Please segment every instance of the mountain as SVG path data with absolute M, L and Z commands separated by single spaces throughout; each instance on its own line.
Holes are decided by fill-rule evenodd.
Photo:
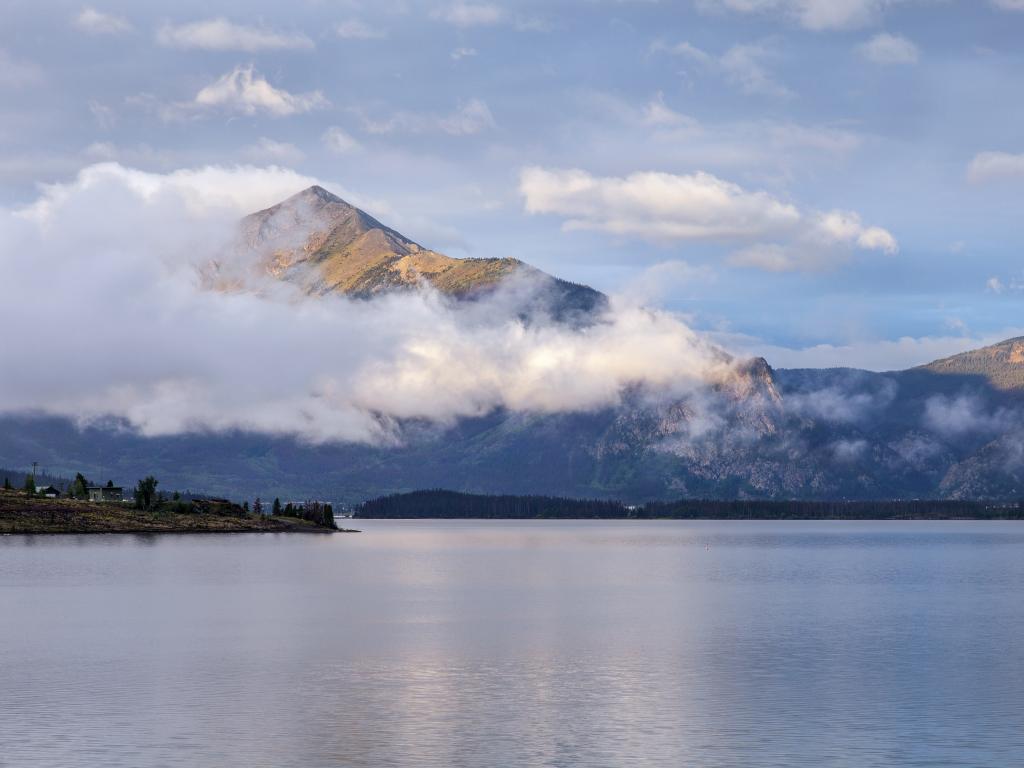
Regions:
M 387 291 L 409 289 L 425 283 L 443 294 L 467 301 L 490 293 L 511 279 L 530 281 L 545 287 L 551 313 L 561 318 L 573 312 L 586 313 L 602 308 L 607 301 L 603 294 L 588 287 L 558 279 L 514 258 L 453 258 L 420 245 L 319 186 L 312 186 L 273 206 L 245 217 L 240 223 L 238 239 L 229 255 L 212 264 L 206 278 L 217 287 L 230 288 L 244 282 L 245 272 L 254 267 L 257 273 L 298 284 L 308 294 L 339 293 L 362 299 Z
M 639 392 L 627 394 L 621 406 L 583 413 L 540 414 L 497 411 L 444 428 L 409 424 L 402 445 L 309 444 L 282 436 L 235 432 L 145 438 L 118 421 L 80 428 L 65 419 L 27 414 L 0 416 L 0 464 L 19 467 L 34 460 L 64 475 L 78 471 L 127 483 L 153 472 L 167 488 L 186 488 L 233 497 L 322 498 L 351 503 L 387 493 L 437 487 L 480 493 L 538 494 L 621 499 L 630 502 L 686 497 L 791 499 L 980 498 L 1015 500 L 1024 495 L 1024 392 L 999 388 L 997 376 L 937 373 L 928 366 L 885 374 L 851 369 L 777 370 L 755 359 L 698 399 L 654 402 Z
M 668 398 L 638 388 L 624 393 L 618 405 L 586 413 L 538 413 L 497 410 L 443 426 L 413 421 L 398 423 L 402 439 L 384 447 L 355 444 L 314 445 L 287 437 L 243 432 L 198 432 L 171 437 L 145 438 L 117 419 L 80 428 L 67 419 L 29 414 L 0 414 L 0 465 L 20 467 L 35 461 L 59 474 L 109 478 L 125 484 L 152 473 L 168 488 L 190 489 L 230 497 L 321 498 L 350 503 L 392 492 L 441 487 L 466 492 L 616 498 L 631 502 L 692 497 L 793 499 L 976 498 L 1015 500 L 1024 495 L 1024 337 L 909 369 L 880 373 L 849 368 L 774 370 L 765 359 L 735 362 L 722 352 L 723 376 L 691 395 Z M 319 187 L 312 187 L 274 206 L 243 219 L 236 244 L 205 271 L 210 286 L 226 290 L 245 287 L 251 278 L 285 280 L 314 296 L 341 294 L 359 299 L 428 285 L 458 302 L 472 302 L 523 282 L 528 288 L 516 296 L 542 295 L 541 304 L 516 308 L 527 319 L 534 313 L 583 326 L 600 323 L 607 298 L 590 288 L 567 283 L 514 259 L 457 259 L 426 249 Z
M 985 380 L 989 385 L 998 390 L 1005 391 L 1024 390 L 1024 337 L 1017 337 L 990 346 L 935 361 L 921 368 L 937 374 L 959 376 L 974 376 Z

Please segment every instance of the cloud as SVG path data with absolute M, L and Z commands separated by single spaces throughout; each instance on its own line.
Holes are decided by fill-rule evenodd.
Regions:
M 1010 424 L 1012 414 L 1004 409 L 988 411 L 984 402 L 978 397 L 971 395 L 961 395 L 954 397 L 936 395 L 929 398 L 925 404 L 924 423 L 930 429 L 947 437 L 956 437 L 972 433 L 983 432 L 997 433 L 1005 430 Z
M 727 243 L 756 241 L 729 257 L 734 264 L 776 271 L 823 267 L 842 259 L 850 249 L 896 253 L 897 243 L 885 229 L 864 226 L 856 213 L 844 211 L 819 212 L 803 211 L 762 191 L 751 192 L 706 172 L 683 175 L 654 172 L 638 172 L 625 177 L 596 177 L 582 170 L 552 170 L 532 166 L 521 171 L 520 190 L 528 213 L 561 215 L 566 218 L 565 230 L 594 230 L 659 242 L 713 241 Z
M 85 7 L 75 18 L 75 25 L 80 29 L 90 34 L 118 35 L 130 32 L 133 28 L 130 22 L 124 17 L 103 13 L 91 7 Z
M 359 142 L 342 129 L 336 126 L 331 126 L 325 132 L 322 137 L 323 144 L 332 152 L 338 154 L 345 154 L 358 150 L 360 146 Z
M 506 17 L 504 9 L 497 5 L 488 3 L 455 2 L 434 10 L 430 15 L 434 18 L 457 27 L 464 28 L 478 26 L 492 26 L 503 22 Z
M 896 382 L 887 378 L 878 383 L 872 382 L 867 390 L 861 376 L 853 371 L 850 376 L 840 379 L 840 383 L 810 391 L 786 394 L 786 410 L 794 415 L 832 424 L 852 424 L 861 423 L 879 415 L 895 400 L 898 390 Z
M 458 47 L 452 51 L 450 55 L 453 60 L 457 61 L 463 59 L 463 58 L 474 57 L 478 55 L 478 51 L 474 48 L 466 47 Z
M 873 63 L 885 65 L 917 64 L 920 54 L 918 47 L 910 40 L 901 36 L 884 33 L 880 33 L 858 47 L 862 56 Z
M 109 163 L 85 168 L 72 182 L 45 187 L 39 199 L 22 210 L 0 212 L 0 271 L 15 284 L 31 284 L 43 263 L 49 275 L 45 295 L 17 291 L 0 304 L 3 327 L 32 327 L 32 334 L 15 334 L 4 349 L 12 359 L 27 359 L 42 349 L 76 375 L 54 376 L 52 366 L 18 366 L 0 379 L 0 408 L 7 411 L 41 410 L 87 422 L 109 416 L 124 418 L 145 435 L 237 429 L 297 435 L 309 440 L 391 441 L 400 438 L 399 420 L 415 419 L 441 425 L 498 408 L 534 413 L 578 411 L 614 406 L 638 386 L 676 398 L 732 375 L 731 362 L 674 316 L 618 302 L 601 323 L 581 329 L 540 321 L 524 323 L 516 307 L 530 284 L 480 302 L 452 303 L 428 291 L 386 295 L 372 300 L 304 296 L 285 283 L 269 280 L 251 286 L 256 290 L 221 293 L 204 289 L 196 271 L 230 243 L 239 213 L 265 207 L 314 180 L 280 169 L 206 167 L 156 175 Z
M 348 19 L 338 24 L 336 28 L 336 33 L 338 37 L 343 39 L 360 40 L 383 39 L 387 37 L 387 33 L 383 30 L 372 27 L 359 19 Z
M 749 14 L 780 15 L 795 21 L 805 28 L 814 31 L 852 29 L 864 26 L 876 20 L 882 10 L 895 0 L 697 0 L 697 7 L 705 12 L 728 11 Z M 1013 2 L 1016 0 L 1002 0 L 1006 2 Z
M 844 463 L 850 463 L 858 460 L 866 452 L 869 447 L 868 441 L 861 439 L 849 440 L 845 439 L 841 439 L 834 442 L 830 446 L 834 457 L 837 462 Z
M 695 119 L 671 109 L 666 103 L 662 92 L 658 92 L 653 99 L 643 107 L 641 121 L 645 125 L 661 129 L 682 130 L 695 133 L 700 127 L 699 122 Z
M 776 368 L 817 368 L 848 367 L 876 371 L 889 371 L 905 369 L 999 342 L 1009 338 L 1024 335 L 1024 328 L 1012 327 L 979 336 L 943 336 L 903 337 L 896 339 L 859 340 L 844 344 L 820 344 L 799 348 L 771 344 L 759 339 L 735 334 L 710 334 L 719 344 L 740 356 L 763 356 Z
M 765 44 L 740 44 L 732 46 L 720 55 L 711 54 L 685 41 L 671 46 L 659 41 L 651 47 L 654 52 L 662 51 L 689 59 L 703 68 L 718 74 L 745 93 L 783 98 L 790 98 L 794 96 L 793 92 L 773 78 L 765 66 L 765 62 L 777 56 L 776 50 Z
M 197 92 L 193 105 L 200 108 L 217 108 L 249 115 L 262 111 L 275 116 L 285 116 L 307 112 L 326 106 L 328 102 L 319 91 L 303 94 L 292 94 L 282 89 L 274 88 L 250 66 L 236 68 Z
M 472 99 L 459 105 L 455 111 L 446 115 L 400 111 L 382 119 L 371 118 L 358 111 L 364 130 L 373 134 L 388 134 L 407 133 L 411 134 L 430 133 L 444 133 L 455 136 L 470 136 L 495 127 L 495 121 L 486 102 L 479 99 Z
M 1003 10 L 1014 11 L 1024 11 L 1024 0 L 991 0 L 991 2 L 994 6 Z
M 988 151 L 977 154 L 969 164 L 967 174 L 969 181 L 973 183 L 982 183 L 995 180 L 1024 179 L 1024 154 L 1016 154 L 994 151 Z
M 299 49 L 313 49 L 313 42 L 305 35 L 296 33 L 288 34 L 260 28 L 244 26 L 233 23 L 224 18 L 215 18 L 181 25 L 164 24 L 157 32 L 156 39 L 162 46 L 189 49 L 199 49 L 215 51 L 232 51 L 255 52 L 266 50 Z
M 40 84 L 44 79 L 43 72 L 37 65 L 31 62 L 14 58 L 4 50 L 0 48 L 0 87 L 15 88 L 23 88 Z
M 96 100 L 89 100 L 88 107 L 91 114 L 99 127 L 104 130 L 110 130 L 117 122 L 117 114 L 112 108 Z
M 1005 279 L 995 276 L 991 276 L 986 282 L 986 290 L 994 294 L 999 295 L 1006 293 L 1019 293 L 1024 292 L 1024 278 L 1013 276 Z
M 295 145 L 287 142 L 282 142 L 265 137 L 261 137 L 257 142 L 247 147 L 243 153 L 245 157 L 254 162 L 261 163 L 279 163 L 287 165 L 299 162 L 305 158 L 305 153 Z

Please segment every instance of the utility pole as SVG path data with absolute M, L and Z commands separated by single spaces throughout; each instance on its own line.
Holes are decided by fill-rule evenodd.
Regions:
M 35 461 L 32 464 L 33 468 L 33 472 L 32 474 L 34 481 L 37 476 L 37 469 L 38 463 L 39 462 Z

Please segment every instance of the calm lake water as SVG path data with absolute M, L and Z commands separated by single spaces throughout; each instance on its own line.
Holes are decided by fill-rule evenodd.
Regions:
M 592 522 L 357 521 L 359 535 L 248 535 L 0 537 L 0 766 L 494 766 L 1007 766 L 1024 764 L 1024 523 Z

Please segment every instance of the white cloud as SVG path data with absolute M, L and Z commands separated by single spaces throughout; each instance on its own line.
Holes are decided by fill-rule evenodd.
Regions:
M 102 13 L 91 7 L 85 7 L 75 18 L 75 25 L 80 29 L 90 34 L 102 34 L 117 35 L 131 31 L 133 27 L 125 17 Z
M 981 183 L 989 181 L 1011 179 L 1024 179 L 1024 153 L 1016 154 L 994 151 L 988 151 L 977 154 L 969 164 L 967 174 L 969 180 L 973 183 Z
M 395 419 L 415 418 L 443 424 L 498 408 L 531 412 L 578 411 L 617 405 L 624 392 L 639 385 L 675 398 L 731 375 L 730 362 L 674 316 L 617 303 L 604 322 L 582 330 L 545 322 L 522 323 L 515 302 L 534 287 L 522 285 L 481 303 L 452 304 L 431 293 L 401 293 L 361 302 L 338 297 L 309 298 L 274 280 L 255 283 L 253 292 L 220 293 L 202 289 L 195 270 L 223 251 L 240 213 L 265 207 L 315 181 L 281 169 L 209 167 L 156 175 L 110 163 L 86 168 L 72 182 L 46 187 L 38 201 L 20 212 L 0 211 L 0 271 L 15 284 L 30 284 L 43 261 L 48 266 L 47 301 L 30 292 L 16 292 L 0 303 L 0 322 L 5 327 L 32 327 L 32 334 L 15 334 L 4 349 L 14 359 L 25 359 L 42 347 L 77 375 L 56 377 L 48 366 L 17 366 L 14 375 L 0 376 L 0 402 L 5 410 L 40 409 L 86 421 L 109 414 L 125 418 L 146 435 L 169 434 L 202 429 L 245 429 L 298 435 L 311 440 L 385 441 L 394 437 Z M 111 352 L 102 367 L 89 363 L 98 347 Z M 272 361 L 273 375 L 264 375 L 262 361 Z
M 871 62 L 885 65 L 914 64 L 918 62 L 920 54 L 917 46 L 907 38 L 886 33 L 880 33 L 861 45 L 859 48 L 861 55 Z
M 662 129 L 670 129 L 696 132 L 701 127 L 696 119 L 673 110 L 665 102 L 663 93 L 658 92 L 653 99 L 642 108 L 642 122 L 646 125 Z
M 1005 10 L 1014 11 L 1024 11 L 1024 0 L 990 0 L 995 7 Z
M 352 152 L 360 148 L 359 142 L 338 126 L 331 126 L 325 132 L 322 137 L 323 144 L 331 151 L 337 154 L 344 154 Z
M 181 205 L 188 216 L 201 217 L 205 212 L 212 217 L 223 215 L 233 218 L 269 206 L 294 193 L 317 182 L 315 178 L 278 168 L 207 166 L 195 169 L 181 169 L 165 174 L 149 173 L 114 163 L 100 163 L 81 170 L 72 182 L 42 185 L 43 194 L 33 204 L 17 211 L 17 216 L 41 223 L 50 222 L 59 211 L 67 212 L 72 202 L 80 197 L 92 198 L 114 189 L 124 193 L 137 205 L 159 206 L 166 196 Z
M 897 243 L 885 229 L 864 226 L 856 213 L 845 211 L 803 211 L 762 191 L 749 192 L 736 184 L 704 172 L 685 175 L 642 171 L 625 177 L 596 177 L 582 170 L 552 170 L 532 166 L 521 171 L 520 188 L 528 212 L 565 216 L 564 229 L 596 230 L 659 242 L 713 241 L 727 244 L 754 242 L 730 255 L 730 263 L 773 271 L 822 268 L 844 260 L 854 249 L 896 253 Z
M 14 58 L 0 48 L 0 87 L 22 88 L 36 85 L 42 82 L 44 78 L 42 70 L 35 64 L 31 62 Z
M 383 30 L 375 28 L 360 20 L 356 19 L 349 19 L 338 24 L 336 28 L 336 34 L 343 39 L 354 39 L 361 40 L 382 39 L 387 37 L 387 33 Z
M 711 54 L 686 41 L 672 45 L 658 42 L 651 47 L 654 52 L 662 51 L 689 59 L 703 68 L 718 74 L 745 93 L 787 98 L 794 95 L 788 88 L 774 79 L 766 67 L 765 62 L 777 56 L 777 52 L 766 44 L 740 44 L 732 46 L 720 55 Z
M 839 440 L 832 443 L 831 447 L 834 458 L 839 462 L 844 463 L 854 462 L 860 458 L 869 447 L 868 441 L 861 439 L 854 440 Z
M 408 133 L 413 134 L 439 132 L 455 136 L 464 136 L 473 135 L 495 127 L 495 121 L 486 102 L 479 99 L 472 99 L 459 105 L 455 111 L 446 115 L 400 111 L 382 119 L 374 119 L 358 111 L 365 131 L 374 134 L 385 134 Z
M 159 29 L 155 38 L 162 46 L 190 49 L 255 52 L 265 50 L 298 49 L 308 49 L 313 47 L 312 41 L 305 35 L 296 33 L 288 34 L 260 28 L 243 26 L 231 22 L 224 18 L 216 18 L 180 25 L 166 24 Z
M 795 21 L 805 28 L 813 31 L 848 29 L 862 27 L 876 20 L 883 9 L 896 0 L 697 0 L 697 7 L 705 11 L 730 11 L 749 14 L 766 14 L 780 15 Z M 1012 2 L 1016 0 L 1002 0 Z
M 102 130 L 109 130 L 117 123 L 117 114 L 112 108 L 102 103 L 91 99 L 88 103 L 89 110 L 97 124 Z
M 740 187 L 703 172 L 683 176 L 666 173 L 638 172 L 626 177 L 596 177 L 582 170 L 552 170 L 530 166 L 521 172 L 520 189 L 528 212 L 566 216 L 566 229 L 589 229 L 656 240 L 729 240 L 760 237 L 786 230 L 800 221 L 800 213 L 794 206 L 783 203 L 762 192 L 748 192 Z
M 274 88 L 250 66 L 236 68 L 199 91 L 193 102 L 197 108 L 220 108 L 249 115 L 262 111 L 277 116 L 286 116 L 306 112 L 326 106 L 327 102 L 320 91 L 303 94 L 292 94 L 282 89 Z
M 247 147 L 243 153 L 245 157 L 254 162 L 261 163 L 280 163 L 288 165 L 300 162 L 304 159 L 305 155 L 303 151 L 293 144 L 275 140 L 262 136 L 257 142 Z
M 1018 294 L 1024 292 L 1024 277 L 1013 275 L 1006 278 L 1001 278 L 997 276 L 990 277 L 986 282 L 986 291 L 998 295 L 1009 293 Z
M 488 3 L 456 2 L 436 9 L 431 13 L 432 17 L 452 25 L 463 28 L 477 26 L 492 26 L 503 22 L 506 17 L 505 10 L 496 4 Z
M 814 368 L 849 367 L 877 371 L 902 370 L 989 345 L 1014 337 L 1024 335 L 1024 328 L 1010 328 L 979 336 L 932 336 L 856 341 L 845 344 L 820 344 L 799 348 L 770 344 L 756 338 L 726 334 L 710 334 L 713 339 L 738 355 L 756 355 L 765 357 L 772 366 L 779 368 Z
M 478 55 L 478 51 L 474 48 L 468 47 L 458 47 L 451 52 L 450 57 L 456 61 L 463 59 L 463 58 L 474 57 Z
M 954 397 L 947 397 L 943 395 L 936 395 L 929 398 L 925 404 L 924 424 L 932 430 L 948 437 L 955 437 L 976 432 L 1000 432 L 1005 430 L 1013 418 L 1010 413 L 1002 409 L 990 411 L 981 399 L 972 395 L 961 395 Z

